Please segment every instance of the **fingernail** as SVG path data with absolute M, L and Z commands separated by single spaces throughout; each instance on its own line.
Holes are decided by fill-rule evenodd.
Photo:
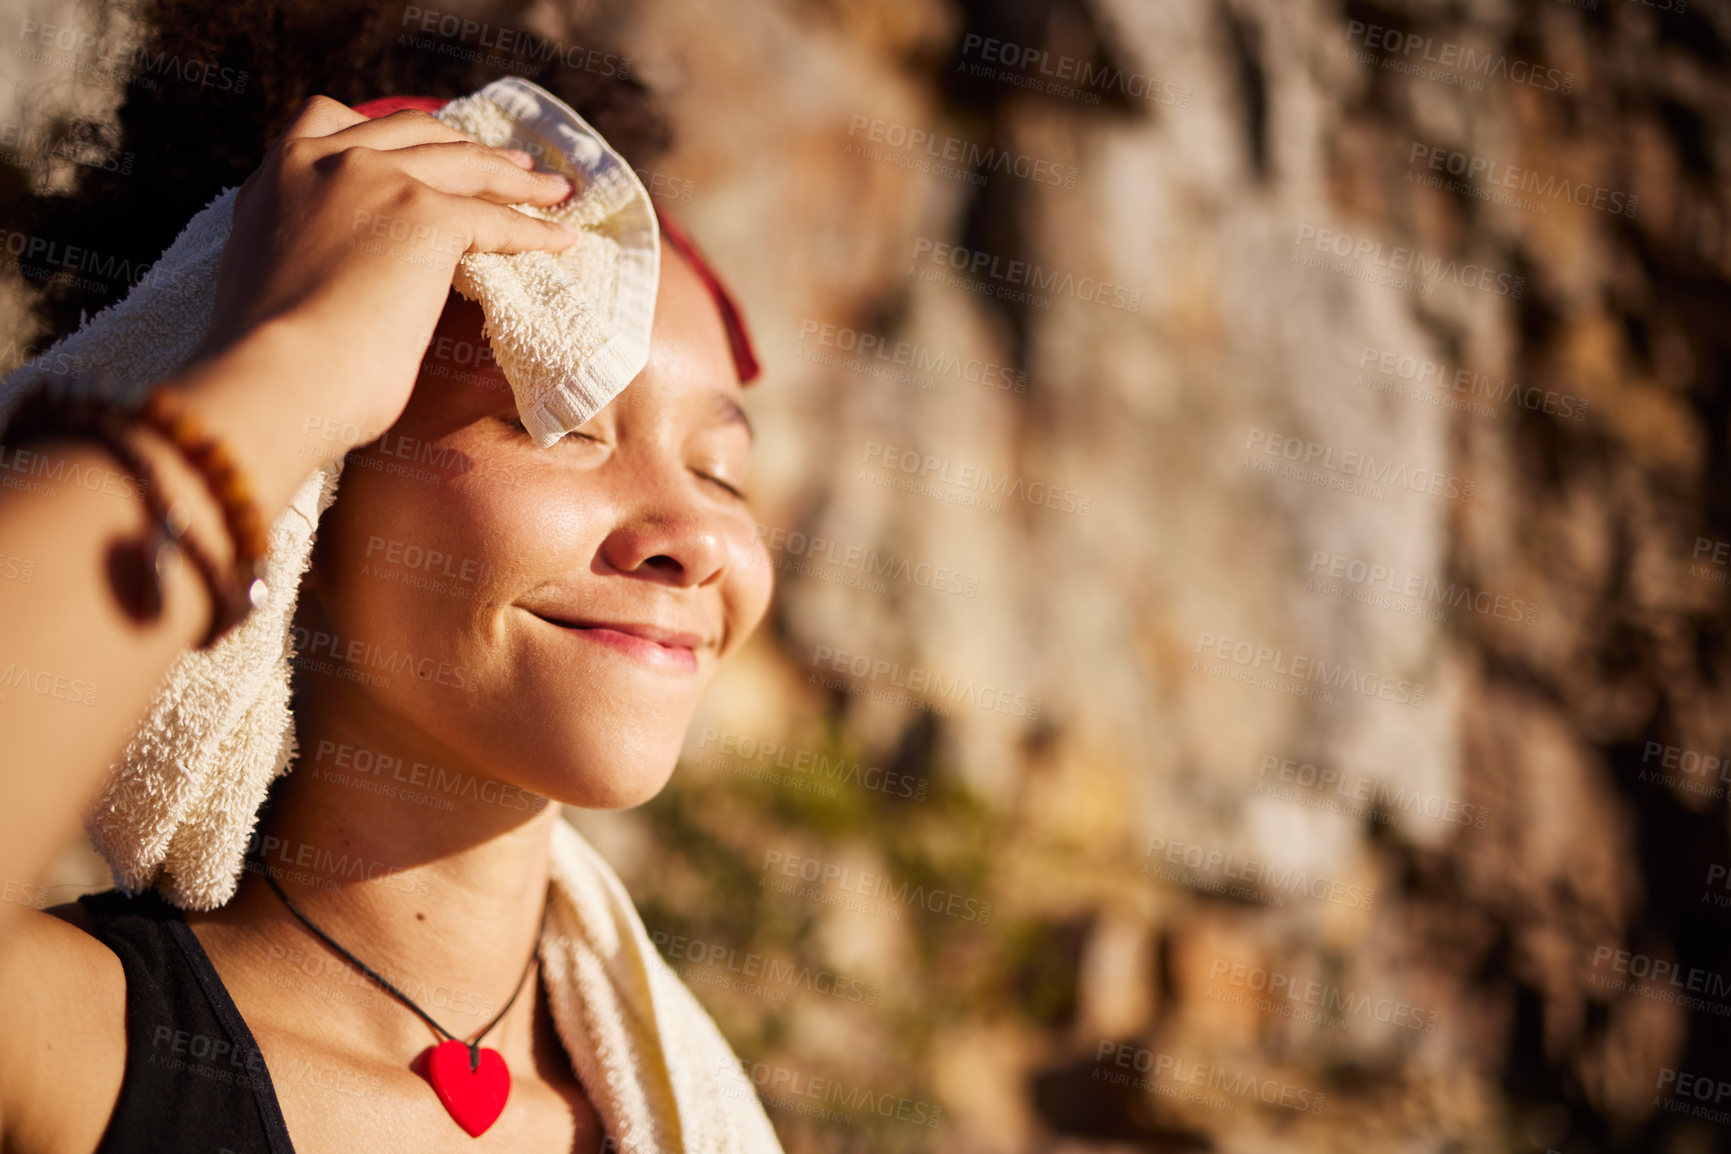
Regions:
M 528 152 L 518 149 L 502 149 L 501 151 L 515 163 L 522 167 L 532 169 L 534 161 L 532 156 Z

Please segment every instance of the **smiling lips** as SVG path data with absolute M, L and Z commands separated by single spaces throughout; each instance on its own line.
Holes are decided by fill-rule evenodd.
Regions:
M 540 619 L 559 628 L 568 634 L 601 644 L 652 666 L 684 672 L 695 672 L 697 668 L 696 650 L 704 644 L 703 638 L 697 633 L 672 630 L 648 624 L 554 619 L 534 613 Z

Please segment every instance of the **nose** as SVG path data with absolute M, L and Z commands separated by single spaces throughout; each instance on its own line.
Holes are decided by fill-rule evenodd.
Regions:
M 606 563 L 618 572 L 640 576 L 675 587 L 700 587 L 720 582 L 726 570 L 729 551 L 725 518 L 702 507 L 695 499 L 666 493 L 630 507 L 604 540 L 600 552 Z

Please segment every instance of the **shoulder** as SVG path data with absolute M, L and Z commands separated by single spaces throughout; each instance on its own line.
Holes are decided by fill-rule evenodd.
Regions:
M 0 1049 L 0 1148 L 21 1154 L 37 1151 L 95 1151 L 118 1100 L 126 1063 L 126 978 L 120 959 L 94 935 L 95 923 L 85 906 L 70 903 L 43 911 L 24 910 L 0 947 L 0 989 L 12 995 L 5 1000 L 9 1039 Z

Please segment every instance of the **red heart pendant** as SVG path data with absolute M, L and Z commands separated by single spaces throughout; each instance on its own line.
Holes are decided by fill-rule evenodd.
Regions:
M 478 1137 L 494 1123 L 503 1111 L 510 1089 L 510 1076 L 505 1062 L 496 1050 L 480 1048 L 478 1066 L 472 1071 L 469 1046 L 459 1040 L 448 1039 L 432 1049 L 428 1063 L 428 1078 L 444 1106 L 462 1129 L 472 1137 Z

